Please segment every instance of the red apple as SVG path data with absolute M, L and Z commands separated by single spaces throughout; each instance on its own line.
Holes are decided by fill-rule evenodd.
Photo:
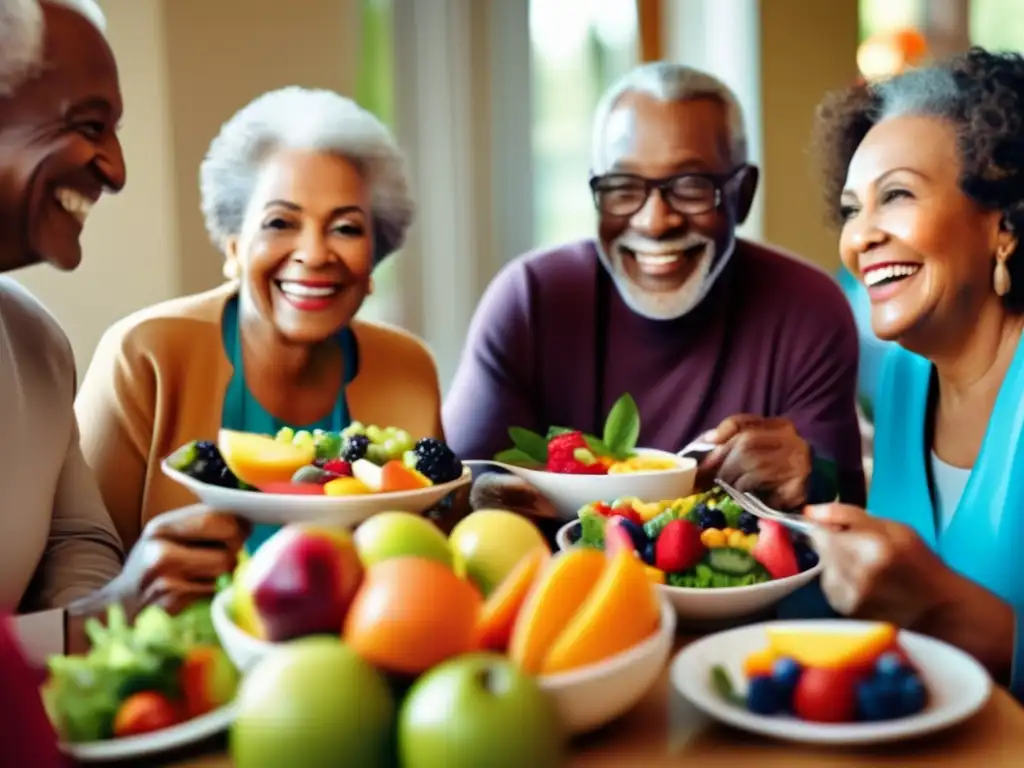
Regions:
M 309 524 L 297 524 L 284 527 L 255 552 L 245 571 L 243 581 L 238 587 L 248 591 L 265 640 L 278 642 L 315 634 L 339 634 L 353 598 L 362 580 L 363 568 L 349 533 L 340 529 L 324 528 Z

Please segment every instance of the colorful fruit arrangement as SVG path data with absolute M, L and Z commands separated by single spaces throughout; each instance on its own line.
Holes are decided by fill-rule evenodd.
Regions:
M 648 574 L 654 581 L 675 587 L 696 588 L 741 587 L 794 576 L 817 565 L 817 555 L 804 538 L 794 534 L 777 523 L 763 521 L 743 510 L 719 490 L 672 501 L 647 503 L 631 498 L 619 499 L 609 505 L 598 501 L 579 509 L 580 531 L 576 545 L 614 551 L 621 549 L 634 552 L 649 566 Z
M 92 647 L 86 655 L 54 656 L 48 662 L 48 677 L 42 692 L 47 711 L 63 742 L 81 743 L 133 736 L 161 730 L 203 715 L 229 703 L 234 697 L 240 676 L 219 645 L 211 620 L 209 600 L 195 604 L 173 618 L 155 605 L 142 610 L 130 626 L 120 604 L 109 607 L 106 626 L 91 618 L 85 627 Z
M 407 431 L 392 427 L 364 426 L 357 421 L 341 432 L 280 430 L 275 437 L 221 429 L 216 444 L 208 441 L 193 441 L 175 451 L 168 460 L 171 467 L 202 482 L 223 487 L 279 494 L 345 496 L 412 491 L 457 480 L 463 473 L 462 463 L 442 441 L 432 438 L 413 439 Z
M 471 513 L 446 536 L 429 519 L 403 512 L 384 512 L 366 520 L 352 533 L 305 523 L 286 526 L 239 566 L 233 578 L 231 617 L 247 633 L 282 645 L 251 669 L 238 696 L 238 718 L 232 731 L 232 756 L 238 768 L 267 765 L 267 756 L 322 749 L 325 756 L 360 755 L 359 766 L 389 765 L 388 746 L 396 743 L 401 766 L 470 765 L 562 765 L 565 739 L 555 711 L 536 678 L 592 665 L 638 644 L 659 630 L 660 603 L 640 561 L 624 553 L 611 557 L 590 548 L 552 554 L 538 528 L 521 516 L 495 509 Z M 365 706 L 378 714 L 357 730 L 335 725 Z M 340 668 L 325 686 L 323 665 L 328 657 Z M 311 734 L 303 718 L 308 710 L 325 732 Z
M 755 713 L 763 715 L 791 715 L 806 721 L 821 723 L 877 722 L 912 716 L 924 710 L 928 703 L 928 692 L 924 681 L 899 643 L 898 629 L 892 625 L 882 624 L 865 631 L 845 633 L 778 628 L 768 628 L 768 646 L 745 658 L 746 695 L 737 694 L 725 668 L 715 667 L 712 671 L 712 683 L 721 695 Z
M 660 471 L 677 468 L 679 463 L 670 458 L 638 455 L 635 449 L 641 426 L 636 403 L 629 394 L 624 394 L 614 405 L 608 415 L 601 438 L 563 427 L 550 427 L 545 436 L 520 427 L 513 427 L 508 430 L 514 447 L 498 453 L 494 460 L 512 465 L 558 473 L 592 475 L 619 474 Z

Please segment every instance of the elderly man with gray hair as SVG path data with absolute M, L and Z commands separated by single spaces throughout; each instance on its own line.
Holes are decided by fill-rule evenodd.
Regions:
M 242 529 L 235 519 L 198 507 L 180 519 L 150 526 L 125 562 L 124 549 L 83 453 L 74 408 L 76 369 L 70 344 L 55 318 L 18 283 L 0 274 L 0 418 L 4 438 L 0 446 L 0 612 L 20 613 L 15 626 L 21 643 L 35 660 L 82 645 L 85 616 L 119 600 L 133 609 L 151 601 L 174 609 L 203 593 L 192 586 L 188 575 L 195 570 L 196 551 L 183 545 L 218 520 L 222 549 Z M 75 270 L 82 258 L 80 236 L 91 209 L 104 193 L 117 193 L 126 183 L 126 168 L 116 128 L 123 112 L 117 67 L 105 35 L 103 14 L 93 0 L 0 0 L 0 273 L 45 263 L 62 271 Z
M 594 124 L 591 190 L 599 218 L 597 237 L 525 255 L 509 263 L 493 281 L 477 309 L 456 378 L 445 403 L 444 422 L 450 444 L 463 458 L 489 458 L 508 446 L 507 430 L 514 425 L 543 432 L 555 424 L 598 435 L 612 403 L 625 392 L 634 396 L 641 416 L 640 445 L 677 452 L 697 439 L 716 445 L 701 461 L 701 478 L 722 476 L 744 490 L 762 492 L 777 506 L 792 508 L 823 498 L 864 499 L 856 405 L 857 335 L 850 310 L 833 278 L 798 258 L 739 238 L 734 230 L 747 218 L 758 184 L 758 170 L 750 163 L 742 109 L 731 90 L 712 75 L 673 63 L 654 63 L 635 68 L 603 95 Z M 517 478 L 491 473 L 476 483 L 474 504 L 512 508 L 543 517 L 554 512 Z

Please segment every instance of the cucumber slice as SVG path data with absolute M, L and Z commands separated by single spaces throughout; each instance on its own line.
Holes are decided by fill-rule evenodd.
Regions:
M 744 576 L 754 571 L 758 566 L 756 559 L 749 553 L 741 549 L 723 547 L 711 549 L 707 557 L 707 563 L 713 570 L 735 576 Z

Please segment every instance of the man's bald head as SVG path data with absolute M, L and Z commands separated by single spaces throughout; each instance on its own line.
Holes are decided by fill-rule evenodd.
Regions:
M 44 65 L 44 40 L 45 20 L 43 6 L 48 3 L 72 9 L 91 21 L 101 32 L 105 31 L 105 16 L 95 0 L 0 0 L 0 98 L 11 94 L 26 81 L 38 73 Z

